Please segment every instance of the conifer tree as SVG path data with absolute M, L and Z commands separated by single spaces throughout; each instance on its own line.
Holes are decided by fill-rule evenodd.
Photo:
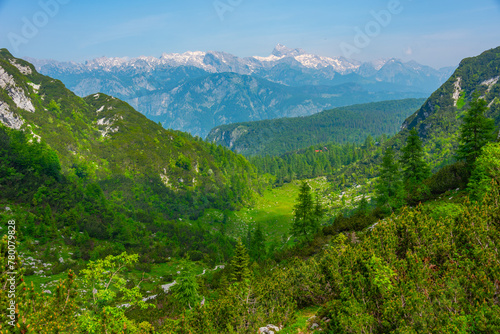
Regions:
M 487 109 L 487 102 L 475 95 L 473 100 L 471 101 L 470 108 L 465 115 L 460 130 L 460 141 L 456 156 L 458 160 L 465 160 L 465 161 L 470 172 L 473 168 L 473 165 L 475 161 L 481 153 L 481 148 L 489 142 L 493 140 L 494 121 L 488 118 L 484 115 Z
M 407 139 L 406 144 L 402 149 L 403 154 L 401 158 L 401 162 L 403 171 L 404 182 L 408 190 L 411 189 L 425 179 L 430 175 L 430 170 L 428 165 L 424 158 L 424 154 L 421 140 L 416 129 L 414 127 L 410 132 L 410 134 Z
M 305 180 L 303 182 L 300 189 L 298 198 L 294 210 L 294 218 L 291 233 L 298 237 L 307 237 L 315 234 L 319 228 L 319 223 L 324 214 L 324 210 L 320 201 L 319 196 L 316 196 L 316 200 L 314 203 L 310 187 Z
M 314 206 L 310 187 L 306 181 L 303 181 L 299 191 L 298 202 L 295 206 L 294 219 L 292 227 L 292 234 L 298 237 L 304 237 L 308 235 L 311 230 L 314 226 L 315 215 L 314 212 Z
M 378 207 L 382 207 L 387 204 L 393 209 L 402 205 L 402 197 L 403 187 L 399 170 L 399 166 L 394 157 L 394 152 L 392 147 L 388 147 L 384 154 L 382 164 L 381 166 L 379 179 L 376 186 L 376 199 Z
M 236 247 L 235 254 L 231 262 L 232 270 L 231 276 L 231 280 L 238 282 L 244 281 L 250 278 L 249 262 L 250 262 L 249 256 L 245 247 L 239 238 Z
M 266 256 L 265 237 L 260 224 L 258 224 L 256 229 L 252 236 L 251 245 L 249 249 L 250 249 L 250 253 L 251 257 L 255 260 L 261 260 L 265 258 Z
M 322 204 L 318 195 L 316 195 L 316 198 L 314 210 L 314 223 L 312 226 L 311 232 L 315 233 L 318 231 L 319 227 L 319 223 L 323 217 L 325 212 L 325 210 Z
M 191 262 L 187 259 L 188 260 L 182 259 L 180 264 L 182 268 L 181 273 L 176 280 L 177 284 L 173 285 L 171 289 L 174 298 L 181 306 L 190 308 L 190 309 L 200 302 L 201 298 L 198 292 L 199 288 L 195 274 L 194 274 Z

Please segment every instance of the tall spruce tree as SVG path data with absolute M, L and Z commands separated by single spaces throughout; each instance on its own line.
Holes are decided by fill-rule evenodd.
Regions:
M 186 307 L 191 308 L 195 306 L 201 301 L 201 297 L 198 292 L 199 286 L 193 268 L 192 262 L 188 259 L 183 259 L 179 262 L 182 268 L 181 273 L 176 280 L 177 284 L 173 285 L 171 289 L 174 298 L 182 307 Z
M 399 164 L 395 160 L 393 147 L 388 147 L 385 152 L 383 158 L 378 181 L 376 185 L 376 199 L 378 207 L 382 207 L 388 204 L 392 210 L 393 209 L 402 206 L 403 190 L 403 186 L 399 169 Z
M 486 100 L 479 98 L 477 94 L 476 94 L 470 104 L 470 108 L 465 115 L 460 130 L 460 141 L 456 156 L 458 160 L 463 160 L 467 163 L 467 168 L 472 171 L 474 163 L 481 153 L 481 148 L 494 139 L 493 129 L 495 128 L 493 120 L 486 117 L 485 113 L 488 109 Z
M 299 192 L 298 201 L 294 208 L 294 218 L 292 228 L 292 234 L 298 237 L 305 237 L 312 232 L 314 232 L 315 226 L 316 225 L 315 220 L 314 204 L 313 201 L 310 187 L 306 181 L 303 181 L 300 188 Z
M 430 175 L 430 169 L 424 157 L 422 142 L 417 131 L 414 127 L 410 132 L 405 145 L 402 149 L 403 154 L 401 158 L 401 162 L 403 173 L 404 182 L 407 189 L 409 191 Z
M 241 240 L 242 239 L 238 239 L 235 251 L 235 255 L 231 261 L 232 272 L 231 273 L 231 280 L 238 282 L 244 281 L 250 278 L 250 272 L 249 267 L 250 259 L 247 250 Z
M 258 224 L 256 229 L 252 235 L 251 244 L 249 248 L 250 252 L 250 254 L 253 260 L 261 260 L 265 258 L 266 256 L 265 237 L 260 224 Z

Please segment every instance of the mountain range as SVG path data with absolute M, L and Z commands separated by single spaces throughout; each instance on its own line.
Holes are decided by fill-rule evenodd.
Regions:
M 241 58 L 224 52 L 188 52 L 181 54 L 163 54 L 159 57 L 117 58 L 102 57 L 82 63 L 25 58 L 35 65 L 39 72 L 60 80 L 71 90 L 81 97 L 101 92 L 122 99 L 149 118 L 162 123 L 163 127 L 190 132 L 194 135 L 205 137 L 213 127 L 224 124 L 284 117 L 311 115 L 326 109 L 354 104 L 394 99 L 426 97 L 448 78 L 454 68 L 450 67 L 437 70 L 412 61 L 406 62 L 396 59 L 387 59 L 364 63 L 339 57 L 333 58 L 311 54 L 301 49 L 290 49 L 278 43 L 270 56 Z

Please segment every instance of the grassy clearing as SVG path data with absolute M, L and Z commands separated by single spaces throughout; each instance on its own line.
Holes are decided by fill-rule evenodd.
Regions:
M 196 222 L 213 230 L 220 230 L 224 227 L 227 235 L 237 238 L 246 236 L 249 229 L 253 230 L 260 224 L 266 236 L 267 246 L 273 243 L 284 243 L 288 238 L 293 219 L 293 212 L 299 192 L 301 181 L 293 181 L 282 186 L 266 190 L 263 195 L 255 197 L 255 205 L 250 208 L 244 208 L 239 211 L 233 212 L 229 211 L 209 210 Z M 343 211 L 349 211 L 355 208 L 364 195 L 369 201 L 373 194 L 371 183 L 364 186 L 359 186 L 340 191 L 334 191 L 325 177 L 307 180 L 315 196 L 319 196 L 322 203 L 327 213 L 323 224 L 327 224 L 330 218 Z
M 310 324 L 308 320 L 315 316 L 315 315 L 321 307 L 314 306 L 314 307 L 305 308 L 300 310 L 296 313 L 297 317 L 295 323 L 284 328 L 279 332 L 286 334 L 294 334 L 309 333 L 308 327 Z

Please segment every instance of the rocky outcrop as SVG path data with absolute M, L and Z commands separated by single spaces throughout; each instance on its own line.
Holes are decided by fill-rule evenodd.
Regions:
M 32 102 L 26 95 L 23 89 L 17 86 L 13 77 L 13 76 L 6 72 L 4 68 L 0 66 L 0 88 L 5 90 L 9 96 L 11 98 L 18 108 L 26 110 L 30 112 L 36 112 Z
M 0 100 L 0 122 L 1 122 L 6 126 L 14 129 L 19 130 L 24 123 L 24 120 L 19 117 L 9 110 L 9 106 L 4 102 Z
M 273 334 L 278 332 L 282 329 L 280 327 L 270 324 L 267 325 L 267 326 L 259 328 L 258 333 L 261 334 Z

